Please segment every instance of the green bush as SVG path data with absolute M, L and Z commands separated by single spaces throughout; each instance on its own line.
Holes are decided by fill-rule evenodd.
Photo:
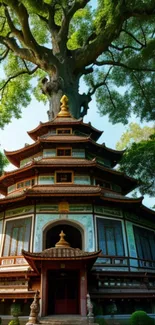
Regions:
M 95 316 L 99 315 L 103 315 L 103 309 L 101 305 L 99 304 L 93 303 L 93 312 Z
M 142 311 L 137 311 L 133 313 L 130 318 L 130 325 L 153 325 L 154 323 L 153 319 L 152 319 L 148 316 L 146 312 Z
M 20 325 L 19 319 L 17 318 L 12 320 L 7 324 L 10 325 Z
M 105 318 L 101 318 L 97 317 L 95 319 L 95 323 L 101 325 L 106 325 L 107 324 L 105 320 L 103 319 Z
M 19 303 L 13 303 L 11 306 L 11 315 L 15 317 L 17 317 L 21 315 L 21 307 Z M 13 325 L 12 323 L 11 325 Z

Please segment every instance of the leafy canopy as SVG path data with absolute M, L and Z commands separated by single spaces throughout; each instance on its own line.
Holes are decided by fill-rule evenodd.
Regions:
M 154 54 L 155 48 L 155 34 L 154 21 L 155 11 L 154 0 L 96 0 L 96 7 L 91 7 L 92 1 L 88 0 L 0 0 L 0 60 L 2 72 L 0 82 L 0 128 L 11 120 L 12 116 L 19 118 L 21 114 L 21 108 L 27 106 L 31 100 L 32 92 L 37 99 L 45 101 L 51 98 L 54 93 L 55 97 L 60 90 L 68 94 L 72 91 L 79 107 L 84 107 L 84 115 L 93 94 L 96 94 L 98 108 L 101 114 L 109 114 L 110 121 L 127 123 L 130 114 L 134 113 L 143 120 L 149 121 L 155 119 L 155 98 L 154 94 L 155 82 L 154 74 L 155 70 L 155 58 Z M 50 90 L 41 92 L 36 82 L 39 78 L 39 84 L 46 75 L 51 83 Z M 88 87 L 88 91 L 82 98 L 78 92 L 80 77 L 83 77 Z M 80 115 L 80 109 L 76 116 Z
M 120 163 L 120 170 L 124 172 L 129 176 L 134 177 L 138 179 L 140 184 L 139 189 L 142 194 L 147 194 L 150 196 L 155 196 L 155 129 L 150 127 L 146 127 L 141 128 L 137 123 L 131 123 L 128 130 L 123 134 L 120 140 L 117 144 L 117 149 L 124 149 L 125 146 L 128 145 L 126 150 Z
M 4 169 L 9 163 L 7 159 L 3 154 L 4 153 L 0 152 L 0 176 L 3 174 L 4 170 Z

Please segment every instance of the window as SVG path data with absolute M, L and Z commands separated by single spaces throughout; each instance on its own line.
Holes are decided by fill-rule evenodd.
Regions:
M 71 156 L 71 148 L 57 148 L 57 156 Z
M 141 227 L 133 226 L 134 230 L 135 237 L 137 250 L 138 257 L 142 259 L 153 260 L 155 259 L 155 237 L 154 232 Z
M 41 175 L 43 176 L 39 176 L 38 183 L 39 184 L 43 185 L 47 185 L 54 184 L 54 175 Z
M 65 135 L 72 134 L 72 129 L 70 128 L 60 128 L 56 130 L 56 133 L 60 135 L 62 134 Z
M 56 183 L 70 183 L 72 182 L 72 178 L 73 178 L 72 172 L 56 172 Z
M 19 183 L 17 183 L 17 189 L 25 188 L 26 187 L 30 187 L 34 185 L 35 183 L 35 178 L 31 178 L 33 179 L 28 179 Z
M 8 193 L 10 193 L 16 190 L 16 184 L 9 186 L 8 189 Z
M 106 188 L 111 189 L 111 184 L 110 183 L 100 179 L 95 179 L 95 183 L 96 185 L 100 185 L 102 187 Z
M 116 256 L 124 256 L 124 246 L 123 241 L 122 226 L 121 221 L 111 220 L 112 219 L 97 218 L 97 223 L 98 241 L 98 245 L 99 249 L 102 249 L 102 253 L 105 255 Z
M 53 149 L 44 149 L 43 152 L 43 156 L 44 158 L 55 157 L 56 155 L 56 149 L 55 148 Z
M 3 256 L 14 256 L 21 255 L 21 251 L 22 249 L 29 250 L 30 235 L 31 225 L 31 217 L 27 217 L 29 218 L 24 218 L 7 222 L 6 225 L 5 240 L 4 245 Z

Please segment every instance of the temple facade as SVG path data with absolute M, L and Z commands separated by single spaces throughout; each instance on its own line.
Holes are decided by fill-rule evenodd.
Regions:
M 17 302 L 21 305 L 22 315 L 29 315 L 29 308 L 37 289 L 40 295 L 40 316 L 60 314 L 77 314 L 85 316 L 87 312 L 86 303 L 86 297 L 88 292 L 94 304 L 94 313 L 99 314 L 129 314 L 138 309 L 151 313 L 155 312 L 155 213 L 142 205 L 142 198 L 131 198 L 126 195 L 137 186 L 137 181 L 116 170 L 115 166 L 120 162 L 123 152 L 110 149 L 104 144 L 98 144 L 97 141 L 102 133 L 90 124 L 85 124 L 82 119 L 74 119 L 70 113 L 65 95 L 62 100 L 60 111 L 54 120 L 41 124 L 33 130 L 28 132 L 34 143 L 12 152 L 5 151 L 6 156 L 17 168 L 10 172 L 5 172 L 0 179 L 0 192 L 3 196 L 0 201 L 0 315 L 10 315 L 10 307 L 13 302 Z

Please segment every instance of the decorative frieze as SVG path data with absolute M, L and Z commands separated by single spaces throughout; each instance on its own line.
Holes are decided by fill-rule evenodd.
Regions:
M 6 218 L 18 215 L 24 214 L 28 214 L 34 212 L 34 206 L 28 206 L 26 207 L 18 208 L 16 209 L 6 210 L 5 216 Z
M 36 208 L 36 212 L 42 212 L 40 213 L 45 212 L 49 212 L 47 211 L 52 212 L 58 212 L 58 205 L 37 205 Z
M 70 204 L 69 207 L 70 212 L 92 212 L 92 205 L 88 204 L 88 205 L 83 204 L 73 205 L 75 204 Z
M 127 210 L 124 214 L 125 218 L 133 222 L 140 223 L 138 224 L 143 225 L 152 229 L 152 228 L 155 229 L 155 225 L 154 222 L 150 222 L 152 221 L 148 219 L 146 215 L 146 219 L 142 218 L 141 216 L 137 216 L 136 214 L 128 212 Z
M 94 209 L 95 212 L 101 214 L 105 215 L 109 215 L 117 217 L 122 217 L 122 211 L 120 209 L 107 207 L 97 206 L 95 206 Z

